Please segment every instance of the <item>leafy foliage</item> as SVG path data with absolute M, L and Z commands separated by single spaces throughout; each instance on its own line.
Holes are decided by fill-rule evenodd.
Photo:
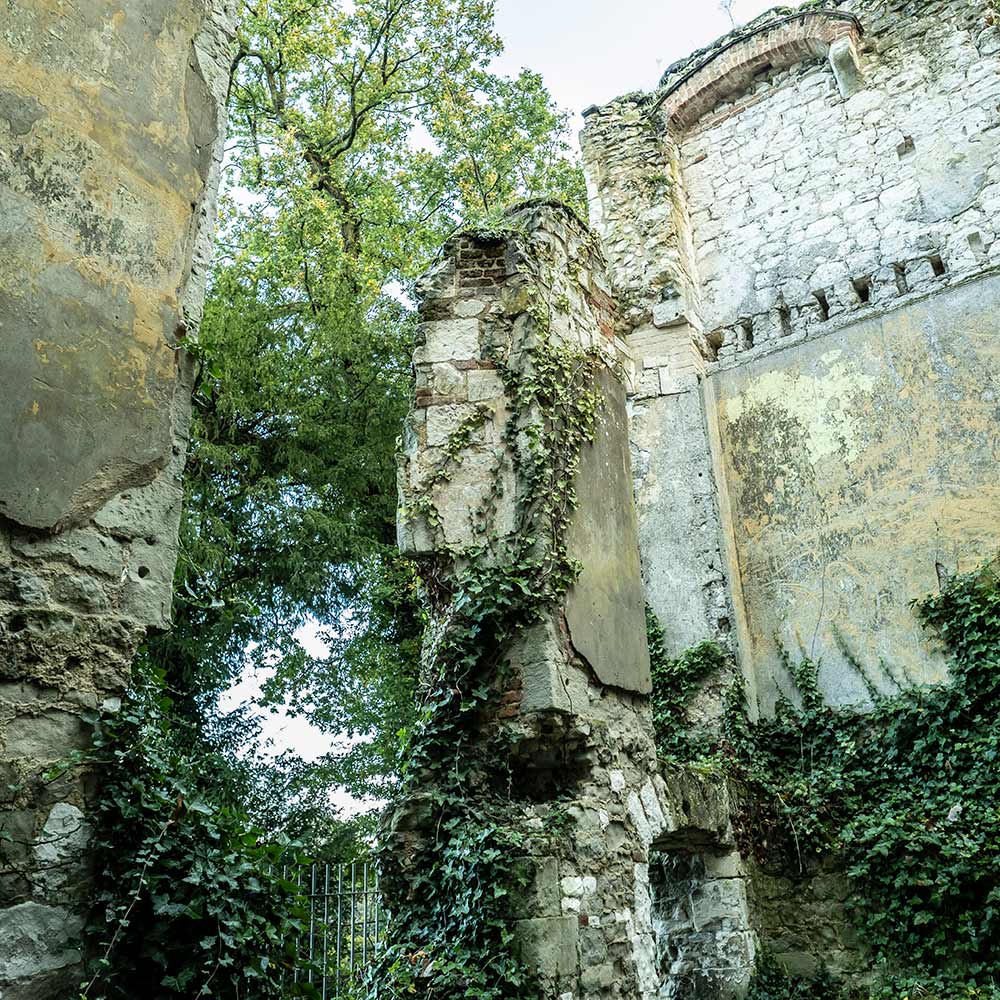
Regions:
M 412 283 L 458 224 L 494 214 L 518 198 L 550 193 L 583 203 L 582 175 L 565 142 L 566 116 L 556 108 L 536 73 L 500 78 L 486 68 L 501 46 L 493 28 L 493 0 L 267 0 L 243 6 L 230 99 L 229 155 L 215 266 L 198 343 L 189 345 L 200 361 L 182 527 L 173 630 L 150 643 L 148 656 L 177 692 L 179 712 L 200 720 L 217 746 L 231 738 L 233 725 L 214 719 L 218 694 L 250 669 L 266 679 L 264 703 L 307 714 L 315 725 L 350 738 L 350 749 L 320 761 L 312 773 L 359 795 L 385 795 L 398 776 L 401 735 L 411 723 L 420 634 L 413 572 L 395 552 L 395 442 L 409 399 L 413 334 Z M 330 648 L 329 656 L 308 655 L 298 640 L 308 625 Z
M 711 751 L 706 739 L 699 740 L 688 732 L 687 708 L 704 680 L 719 673 L 726 667 L 729 658 L 727 652 L 716 642 L 704 641 L 673 658 L 667 654 L 664 643 L 665 637 L 662 627 L 651 608 L 646 606 L 646 626 L 650 654 L 652 686 L 651 705 L 656 743 L 659 755 L 678 762 L 688 762 Z
M 971 995 L 1000 979 L 1000 726 L 1000 584 L 993 568 L 953 578 L 940 592 L 915 605 L 921 620 L 942 639 L 952 656 L 952 677 L 949 685 L 908 690 L 878 700 L 869 716 L 825 706 L 816 683 L 817 664 L 806 661 L 792 668 L 802 705 L 781 704 L 775 719 L 751 725 L 739 712 L 729 713 L 726 762 L 748 791 L 744 844 L 769 851 L 790 840 L 799 859 L 833 850 L 845 860 L 854 886 L 852 901 L 864 941 L 886 970 L 904 970 L 944 996 Z
M 843 995 L 843 988 L 824 969 L 818 977 L 808 978 L 790 976 L 771 955 L 765 953 L 759 958 L 747 992 L 745 1000 L 839 1000 Z
M 112 1000 L 147 996 L 159 1000 L 205 996 L 217 999 L 296 995 L 284 981 L 294 959 L 293 944 L 302 929 L 303 904 L 293 883 L 280 876 L 289 845 L 267 839 L 212 781 L 212 761 L 185 744 L 185 730 L 172 715 L 172 703 L 158 678 L 140 686 L 118 714 L 96 720 L 91 762 L 104 767 L 106 775 L 96 815 L 97 884 L 93 917 L 87 932 L 93 961 L 90 979 L 81 995 L 89 1000 Z

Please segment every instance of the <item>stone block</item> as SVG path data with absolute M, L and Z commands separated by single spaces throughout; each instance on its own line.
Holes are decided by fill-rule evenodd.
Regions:
M 84 858 L 92 836 L 92 828 L 79 808 L 71 803 L 61 802 L 55 804 L 50 811 L 33 850 L 40 886 L 50 892 L 60 890 L 72 883 Z
M 468 402 L 482 402 L 500 398 L 504 396 L 504 387 L 501 377 L 496 371 L 488 370 L 474 370 L 469 372 L 467 376 L 468 384 Z
M 534 918 L 515 921 L 515 941 L 521 960 L 531 969 L 544 977 L 551 978 L 574 975 L 578 965 L 578 943 L 579 923 L 576 915 L 567 916 Z
M 473 360 L 479 356 L 480 348 L 480 326 L 478 320 L 471 318 L 441 320 L 421 324 L 418 333 L 418 338 L 423 337 L 423 360 L 431 363 Z
M 560 900 L 558 859 L 552 857 L 518 859 L 518 866 L 523 872 L 528 886 L 514 903 L 514 915 L 526 919 L 534 917 L 556 917 L 560 915 Z
M 615 967 L 613 963 L 605 963 L 595 966 L 589 966 L 581 972 L 581 986 L 584 991 L 592 992 L 610 989 L 615 981 Z
M 40 714 L 21 715 L 8 722 L 4 736 L 2 751 L 3 755 L 10 758 L 22 757 L 38 761 L 56 761 L 72 750 L 82 748 L 88 743 L 89 731 L 79 716 L 60 710 L 51 710 Z
M 76 966 L 82 959 L 78 940 L 84 920 L 61 907 L 44 905 L 34 902 L 26 902 L 0 911 L 0 981 L 4 987 L 4 1000 L 8 997 L 9 984 L 41 975 Z
M 564 677 L 568 666 L 551 617 L 526 629 L 511 651 L 511 663 L 520 672 L 523 683 L 523 695 L 521 710 L 523 714 L 556 711 L 571 711 L 571 704 Z
M 628 442 L 628 426 L 624 390 L 612 374 L 604 369 L 599 376 L 604 408 L 594 443 L 583 448 L 577 480 L 578 505 L 566 537 L 570 557 L 578 559 L 584 568 L 566 598 L 566 616 L 573 644 L 604 684 L 646 694 L 651 688 L 637 527 Z

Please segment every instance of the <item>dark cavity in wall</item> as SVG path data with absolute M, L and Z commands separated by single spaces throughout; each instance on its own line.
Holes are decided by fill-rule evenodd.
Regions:
M 748 976 L 753 959 L 751 941 L 747 925 L 742 919 L 742 879 L 735 876 L 736 855 L 706 845 L 703 850 L 697 849 L 697 838 L 683 848 L 654 848 L 650 855 L 649 872 L 652 921 L 655 941 L 659 1000 L 727 1000 L 738 995 Z
M 791 310 L 784 301 L 780 301 L 778 307 L 778 315 L 781 332 L 781 336 L 785 337 L 790 336 L 793 332 L 791 317 Z

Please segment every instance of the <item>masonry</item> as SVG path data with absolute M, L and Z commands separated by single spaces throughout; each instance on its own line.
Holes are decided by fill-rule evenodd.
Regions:
M 148 630 L 169 622 L 187 431 L 191 367 L 182 346 L 197 330 L 211 242 L 234 19 L 233 6 L 223 0 L 87 0 L 75 3 L 19 2 L 5 5 L 0 28 L 0 313 L 4 358 L 0 371 L 0 791 L 4 801 L 0 846 L 0 991 L 5 1000 L 61 1000 L 78 992 L 81 930 L 89 867 L 87 812 L 97 775 L 50 775 L 51 766 L 86 745 L 89 729 L 82 717 L 100 707 L 114 709 L 126 685 L 133 655 Z
M 848 887 L 834 857 L 803 873 L 743 853 L 733 824 L 735 791 L 722 780 L 658 762 L 652 735 L 643 603 L 654 609 L 672 653 L 711 637 L 729 648 L 757 715 L 796 695 L 782 665 L 782 650 L 819 659 L 826 700 L 864 712 L 870 699 L 855 664 L 878 686 L 947 682 L 946 662 L 923 638 L 907 602 L 999 547 L 1000 356 L 1000 29 L 986 0 L 827 2 L 774 11 L 670 68 L 655 90 L 587 110 L 583 139 L 592 231 L 567 209 L 542 202 L 522 207 L 499 233 L 456 236 L 423 286 L 414 404 L 401 455 L 400 548 L 426 566 L 457 572 L 480 543 L 469 511 L 489 510 L 491 538 L 511 539 L 526 486 L 515 460 L 543 430 L 537 412 L 511 435 L 512 389 L 499 372 L 530 378 L 538 297 L 554 307 L 550 338 L 594 360 L 602 422 L 575 469 L 577 503 L 565 541 L 579 579 L 494 658 L 505 668 L 477 736 L 502 734 L 511 781 L 509 821 L 523 837 L 528 884 L 511 915 L 518 951 L 546 998 L 730 997 L 743 991 L 764 948 L 794 971 L 864 976 L 866 958 L 844 915 Z M 86 713 L 115 706 L 146 630 L 168 624 L 191 372 L 182 344 L 197 331 L 216 191 L 234 14 L 226 0 L 32 1 L 8 4 L 0 28 L 0 326 L 5 334 L 0 451 L 0 789 L 5 798 L 0 877 L 0 989 L 5 998 L 64 998 L 76 989 L 88 868 L 88 807 L 98 776 L 49 772 L 87 741 Z M 394 811 L 403 855 L 429 833 L 415 798 Z M 726 678 L 713 678 L 697 702 L 697 723 L 713 726 Z M 429 591 L 431 620 L 445 623 L 454 608 Z
M 783 665 L 783 653 L 820 661 L 819 684 L 828 703 L 864 712 L 875 688 L 947 682 L 947 663 L 922 633 L 908 603 L 1000 547 L 1000 382 L 1000 148 L 1000 31 L 989 5 L 956 0 L 916 3 L 860 1 L 777 9 L 668 69 L 657 89 L 587 110 L 582 138 L 596 248 L 579 221 L 552 205 L 527 206 L 492 243 L 471 233 L 445 249 L 440 272 L 424 286 L 427 341 L 416 350 L 417 394 L 402 466 L 401 544 L 418 559 L 461 559 L 463 514 L 479 505 L 510 408 L 483 355 L 497 314 L 518 323 L 507 288 L 524 283 L 524 240 L 555 257 L 548 279 L 529 278 L 567 305 L 564 336 L 613 354 L 598 465 L 582 463 L 574 528 L 583 575 L 544 629 L 503 653 L 519 678 L 495 719 L 560 776 L 559 798 L 572 820 L 557 849 L 539 843 L 530 906 L 518 916 L 522 953 L 549 997 L 574 998 L 728 997 L 744 992 L 761 951 L 773 952 L 792 972 L 864 976 L 867 959 L 844 914 L 849 888 L 833 857 L 802 872 L 741 853 L 733 829 L 733 791 L 725 781 L 657 763 L 644 677 L 633 642 L 598 641 L 635 628 L 636 586 L 659 620 L 672 655 L 710 638 L 729 648 L 755 717 L 798 695 Z M 412 490 L 472 405 L 487 405 L 491 428 L 470 442 L 457 478 L 434 482 L 443 538 L 413 517 Z M 695 722 L 713 726 L 728 678 L 715 678 L 698 698 Z M 633 491 L 597 472 L 627 450 Z M 549 802 L 524 806 L 526 823 L 543 821 Z M 514 530 L 509 511 L 499 507 L 497 527 Z

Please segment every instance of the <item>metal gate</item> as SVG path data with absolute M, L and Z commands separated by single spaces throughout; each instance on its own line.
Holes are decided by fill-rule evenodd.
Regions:
M 299 886 L 303 899 L 308 900 L 309 917 L 308 926 L 298 946 L 299 963 L 293 974 L 293 982 L 311 984 L 323 1000 L 354 997 L 362 975 L 377 955 L 385 920 L 380 898 L 378 873 L 373 863 L 360 862 L 347 864 L 315 864 L 287 872 L 287 877 Z

